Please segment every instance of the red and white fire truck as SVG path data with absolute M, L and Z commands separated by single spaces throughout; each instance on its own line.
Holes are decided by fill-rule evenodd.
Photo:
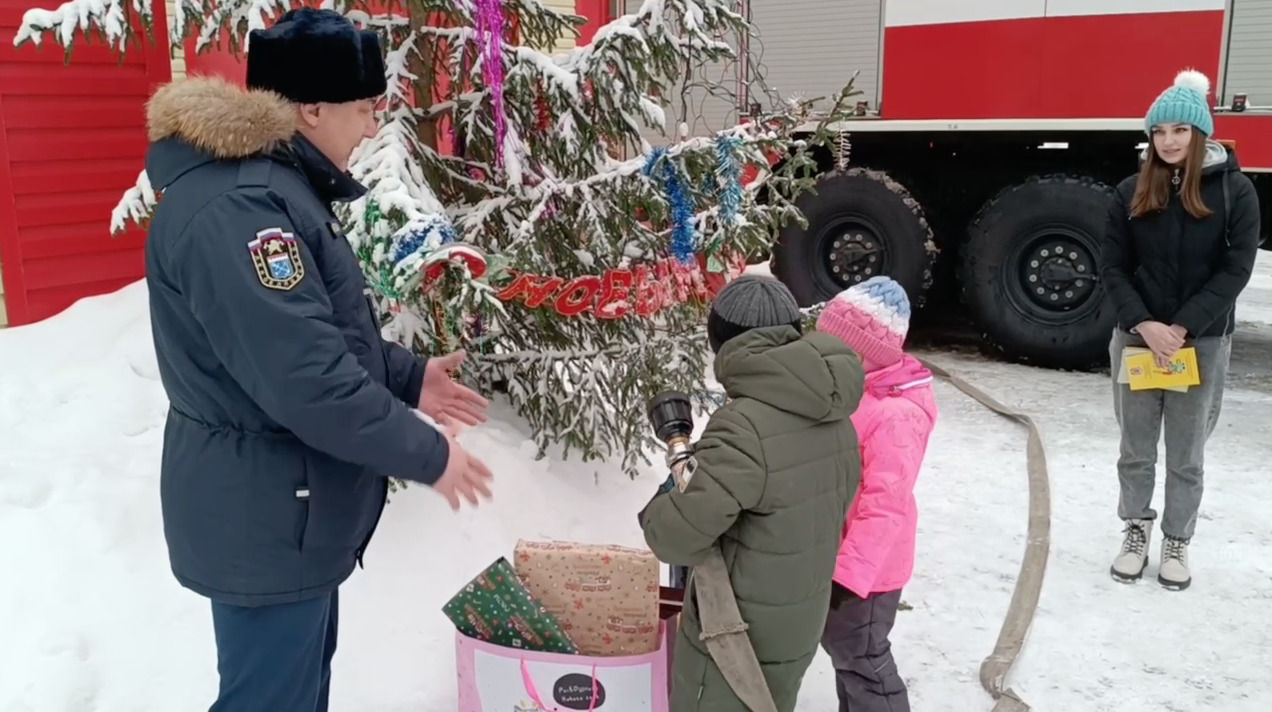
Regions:
M 746 72 L 763 72 L 765 82 L 783 95 L 833 95 L 854 75 L 859 115 L 847 124 L 850 169 L 825 180 L 800 203 L 811 224 L 786 228 L 773 248 L 773 269 L 804 304 L 815 303 L 873 274 L 888 273 L 925 301 L 925 313 L 936 314 L 957 303 L 992 345 L 1011 358 L 1051 367 L 1084 367 L 1107 363 L 1107 343 L 1116 318 L 1098 281 L 1098 248 L 1112 185 L 1134 172 L 1146 137 L 1143 118 L 1152 100 L 1185 68 L 1199 69 L 1211 79 L 1217 138 L 1235 146 L 1239 162 L 1259 190 L 1265 236 L 1272 223 L 1272 0 L 750 0 L 739 3 L 759 32 L 740 48 L 749 58 L 738 75 L 742 96 L 737 106 L 703 104 L 706 123 L 738 121 L 751 105 L 772 109 Z M 836 166 L 836 155 L 826 155 L 823 168 Z

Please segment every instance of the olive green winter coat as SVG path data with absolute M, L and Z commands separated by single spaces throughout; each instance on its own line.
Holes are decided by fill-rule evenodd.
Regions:
M 847 512 L 859 485 L 860 463 L 857 437 L 850 419 L 862 395 L 864 374 L 858 358 L 840 339 L 819 332 L 802 336 L 791 326 L 755 329 L 727 341 L 715 359 L 715 373 L 731 400 L 713 414 L 695 448 L 698 467 L 685 491 L 656 496 L 640 516 L 648 546 L 665 563 L 692 566 L 702 561 L 707 551 L 718 542 L 755 652 L 780 712 L 793 711 L 802 679 L 819 645 L 829 605 L 831 582 Z M 671 712 L 739 712 L 744 710 L 697 638 L 700 630 L 692 573 L 674 653 Z

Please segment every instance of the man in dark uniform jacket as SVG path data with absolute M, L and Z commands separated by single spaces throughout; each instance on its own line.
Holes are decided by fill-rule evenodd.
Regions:
M 331 11 L 289 11 L 270 29 L 250 33 L 246 91 L 216 79 L 184 79 L 160 89 L 147 106 L 151 144 L 146 163 L 149 180 L 162 194 L 145 250 L 154 341 L 162 380 L 170 402 L 162 455 L 161 504 L 172 571 L 182 585 L 211 599 L 221 687 L 213 712 L 315 712 L 327 709 L 330 664 L 336 643 L 338 587 L 360 563 L 386 502 L 388 475 L 431 485 L 456 508 L 489 496 L 490 471 L 455 442 L 450 426 L 483 422 L 488 401 L 449 378 L 463 352 L 422 362 L 405 349 L 382 339 L 358 261 L 330 208 L 333 202 L 360 198 L 366 190 L 346 172 L 353 148 L 376 131 L 374 105 L 387 87 L 378 37 Z M 415 412 L 415 408 L 447 428 L 440 431 Z

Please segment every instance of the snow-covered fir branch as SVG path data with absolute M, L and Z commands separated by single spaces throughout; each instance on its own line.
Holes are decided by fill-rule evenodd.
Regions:
M 115 234 L 124 232 L 128 227 L 129 223 L 140 225 L 149 218 L 159 201 L 146 173 L 143 169 L 139 174 L 134 186 L 126 191 L 119 202 L 112 210 L 110 222 L 110 233 Z
M 130 25 L 130 16 L 135 14 L 146 28 L 153 23 L 151 0 L 68 0 L 52 10 L 34 8 L 25 11 L 13 40 L 14 47 L 20 47 L 28 42 L 39 46 L 45 34 L 50 34 L 58 44 L 70 50 L 78 34 L 87 40 L 91 34 L 99 34 L 114 50 L 124 52 L 129 42 L 137 40 Z
M 624 16 L 600 29 L 592 43 L 554 57 L 525 46 L 504 49 L 505 80 L 508 90 L 532 100 L 516 105 L 509 123 L 520 128 L 524 139 L 526 125 L 533 125 L 544 111 L 553 116 L 552 128 L 560 132 L 562 141 L 531 139 L 528 145 L 536 163 L 548 165 L 553 173 L 580 178 L 603 169 L 609 158 L 607 150 L 614 143 L 647 147 L 641 131 L 662 126 L 667 114 L 647 91 L 663 93 L 672 80 L 665 74 L 679 72 L 682 64 L 716 61 L 732 52 L 728 43 L 707 39 L 709 33 L 734 31 L 746 22 L 719 0 L 649 0 L 637 13 Z M 490 119 L 489 101 L 483 87 L 448 99 L 445 109 L 463 130 L 473 159 L 489 160 L 494 127 Z M 462 82 L 479 75 L 482 59 L 478 54 L 471 68 L 464 65 L 466 54 L 462 48 L 451 45 L 449 60 L 451 78 Z M 676 24 L 663 16 L 668 13 L 692 19 L 686 24 Z
M 153 32 L 153 0 L 69 0 L 52 9 L 32 9 L 25 12 L 14 39 L 15 47 L 29 42 L 38 45 L 46 33 L 52 35 L 56 42 L 69 50 L 78 35 L 89 42 L 95 34 L 113 49 L 121 53 L 130 49 L 130 43 L 138 42 L 134 28 L 138 23 L 146 32 Z M 263 29 L 292 6 L 289 0 L 177 0 L 167 20 L 166 35 L 171 46 L 179 46 L 190 32 L 197 36 L 196 51 L 226 40 L 233 49 L 242 48 L 244 35 L 254 29 Z M 331 6 L 333 0 L 324 0 L 321 5 Z
M 197 32 L 196 51 L 200 51 L 208 46 L 217 45 L 222 40 L 226 40 L 231 48 L 236 49 L 244 48 L 244 36 L 253 30 L 265 29 L 278 17 L 291 9 L 291 0 L 217 0 L 201 18 L 197 19 Z
M 499 364 L 517 364 L 522 365 L 532 362 L 591 362 L 598 359 L 613 360 L 623 360 L 640 354 L 649 349 L 670 348 L 673 352 L 680 351 L 681 339 L 679 335 L 666 334 L 661 338 L 650 340 L 642 340 L 636 343 L 622 343 L 606 345 L 597 345 L 587 348 L 525 350 L 494 353 L 483 357 L 484 360 Z
M 417 34 L 402 30 L 405 25 L 389 16 L 361 18 L 370 26 L 380 28 L 387 45 L 385 57 L 387 87 L 385 109 L 380 115 L 379 128 L 375 136 L 362 142 L 353 155 L 350 167 L 351 175 L 368 188 L 368 194 L 350 206 L 349 236 L 356 246 L 369 237 L 365 209 L 369 202 L 375 202 L 382 212 L 393 216 L 402 225 L 429 215 L 439 215 L 446 212 L 426 181 L 421 160 L 425 151 L 418 138 L 418 115 L 410 105 L 408 93 L 417 77 L 409 70 L 408 62 L 416 47 Z
M 192 23 L 201 21 L 203 14 L 199 0 L 175 0 L 172 6 L 172 10 L 167 19 L 167 34 L 170 45 L 174 47 L 183 46 L 187 29 Z
M 330 0 L 325 0 L 320 4 L 327 9 L 332 9 L 340 12 L 351 21 L 365 29 L 372 29 L 384 32 L 408 29 L 410 22 L 409 16 L 398 13 L 378 13 L 374 14 L 351 3 L 337 2 Z
M 463 51 L 467 43 L 472 41 L 476 34 L 475 30 L 470 27 L 452 27 L 427 25 L 420 28 L 421 35 L 446 40 L 454 44 L 457 51 Z
M 441 214 L 446 211 L 427 183 L 418 159 L 416 128 L 413 121 L 409 120 L 410 112 L 399 109 L 387 114 L 375 136 L 361 144 L 350 166 L 351 175 L 368 188 L 368 194 L 349 206 L 354 221 L 350 236 L 355 237 L 365 234 L 367 228 L 362 219 L 367 201 L 375 200 L 384 211 L 397 213 L 404 222 L 416 219 L 426 214 Z
M 615 190 L 634 180 L 646 180 L 641 177 L 647 166 L 647 157 L 640 156 L 621 161 L 606 158 L 593 174 L 579 179 L 546 179 L 532 186 L 510 186 L 510 194 L 489 198 L 476 204 L 459 207 L 453 210 L 457 225 L 466 231 L 481 231 L 484 222 L 494 216 L 504 217 L 510 208 L 525 202 L 531 206 L 526 218 L 508 236 L 504 246 L 510 248 L 528 238 L 550 201 L 555 198 L 579 202 L 585 211 L 594 213 L 598 208 L 598 199 L 604 200 L 603 189 Z M 699 160 L 709 155 L 714 157 L 718 140 L 731 137 L 741 140 L 738 161 L 762 164 L 765 160 L 763 151 L 780 139 L 775 132 L 752 125 L 732 127 L 712 137 L 694 137 L 668 147 L 663 160 L 676 162 L 691 154 L 698 154 Z
M 477 362 L 483 379 L 505 382 L 509 397 L 527 414 L 534 428 L 536 441 L 542 453 L 559 448 L 565 457 L 576 451 L 584 461 L 601 460 L 618 461 L 631 474 L 642 463 L 649 464 L 646 453 L 657 444 L 645 418 L 645 403 L 651 388 L 672 388 L 696 393 L 706 344 L 700 329 L 696 333 L 674 332 L 653 333 L 646 338 L 629 335 L 611 345 L 560 349 L 528 349 L 511 353 L 483 354 Z

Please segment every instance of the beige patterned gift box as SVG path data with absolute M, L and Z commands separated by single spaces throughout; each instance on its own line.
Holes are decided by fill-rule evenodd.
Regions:
M 618 546 L 555 541 L 537 542 L 520 540 L 514 550 L 516 573 L 533 596 L 559 621 L 581 653 L 596 656 L 643 655 L 659 648 L 659 563 L 651 551 Z

